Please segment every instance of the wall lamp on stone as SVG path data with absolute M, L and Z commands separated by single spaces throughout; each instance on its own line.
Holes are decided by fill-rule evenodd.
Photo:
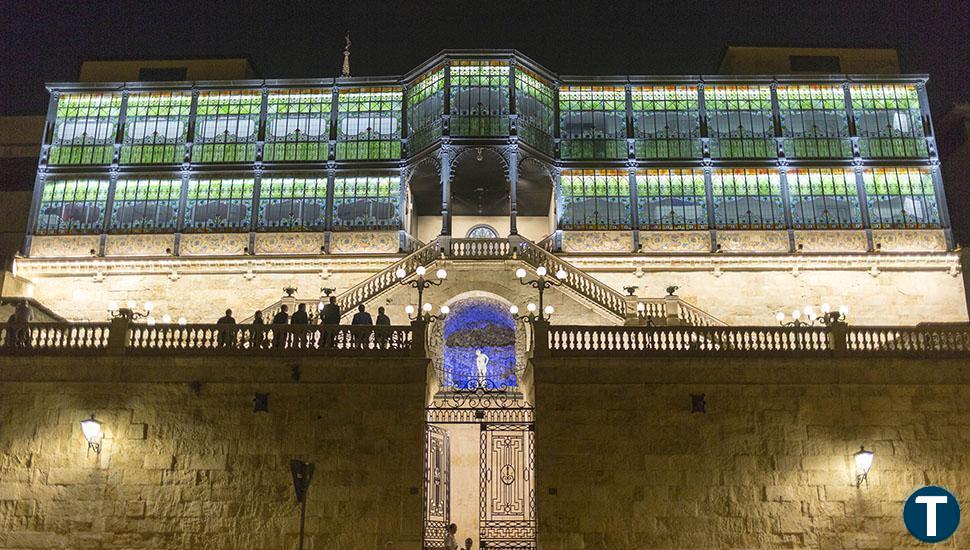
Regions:
M 102 449 L 102 444 L 104 436 L 102 429 L 102 423 L 96 419 L 92 413 L 91 417 L 80 422 L 83 434 L 88 444 L 88 448 L 96 453 L 100 453 Z
M 875 452 L 866 450 L 862 445 L 859 451 L 854 454 L 854 460 L 856 467 L 856 486 L 860 488 L 864 481 L 868 488 L 868 474 L 872 466 Z

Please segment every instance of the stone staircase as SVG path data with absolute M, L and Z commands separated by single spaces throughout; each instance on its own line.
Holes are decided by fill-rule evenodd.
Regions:
M 544 267 L 551 276 L 561 270 L 566 274 L 559 289 L 615 318 L 619 323 L 637 324 L 648 318 L 656 325 L 679 324 L 697 326 L 721 326 L 726 323 L 675 296 L 660 298 L 640 298 L 624 295 L 544 248 L 522 237 L 514 236 L 509 238 L 483 239 L 455 238 L 442 238 L 422 246 L 410 254 L 336 296 L 343 314 L 353 311 L 360 304 L 366 304 L 398 285 L 397 269 L 403 269 L 410 277 L 418 266 L 428 267 L 440 260 L 461 261 L 518 260 L 534 269 Z M 285 303 L 293 312 L 299 303 L 306 303 L 309 311 L 316 312 L 319 300 L 285 297 L 262 310 L 265 319 L 269 319 Z M 642 304 L 642 317 L 638 317 L 638 304 Z M 242 323 L 252 322 L 250 317 Z

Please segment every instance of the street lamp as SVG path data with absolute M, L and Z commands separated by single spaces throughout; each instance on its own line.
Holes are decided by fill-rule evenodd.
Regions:
M 532 280 L 525 280 L 527 273 L 524 268 L 518 268 L 515 272 L 516 277 L 523 286 L 531 286 L 537 289 L 539 293 L 538 311 L 540 312 L 539 319 L 543 321 L 542 313 L 547 313 L 551 315 L 552 311 L 545 311 L 549 308 L 544 308 L 544 291 L 550 288 L 561 286 L 568 275 L 564 269 L 560 268 L 555 275 L 555 279 L 547 278 L 548 271 L 545 266 L 539 266 L 536 270 L 537 278 Z
M 538 320 L 541 321 L 548 321 L 554 312 L 554 307 L 551 305 L 547 305 L 540 311 L 535 303 L 529 302 L 526 308 L 528 313 L 520 315 L 518 306 L 512 304 L 509 308 L 509 311 L 515 321 L 522 321 L 532 323 Z
M 144 302 L 144 311 L 136 311 L 137 303 L 135 300 L 128 300 L 125 307 L 119 307 L 118 303 L 114 301 L 109 302 L 107 308 L 109 319 L 122 318 L 132 321 L 141 318 L 149 318 L 154 307 L 153 303 L 149 301 Z
M 425 279 L 425 274 L 428 272 L 424 266 L 419 266 L 415 269 L 416 279 L 406 281 L 407 273 L 403 267 L 398 268 L 395 273 L 401 285 L 410 286 L 418 290 L 418 304 L 423 304 L 423 291 L 431 286 L 438 286 L 442 284 L 447 277 L 447 271 L 442 268 L 438 269 L 435 274 L 437 279 L 436 281 Z
M 639 322 L 646 326 L 656 326 L 654 320 L 652 316 L 646 314 L 646 305 L 642 302 L 638 302 L 636 305 L 636 315 Z
M 874 456 L 874 452 L 866 450 L 864 446 L 860 446 L 860 450 L 854 454 L 854 459 L 857 471 L 856 478 L 856 486 L 859 488 L 864 481 L 868 488 L 868 474 L 872 466 Z
M 450 312 L 449 306 L 445 305 L 441 306 L 437 315 L 432 315 L 433 306 L 429 303 L 425 303 L 422 307 L 420 311 L 416 310 L 415 306 L 411 305 L 407 305 L 405 308 L 405 312 L 412 321 L 417 321 L 432 322 L 445 319 Z
M 836 323 L 844 323 L 847 317 L 849 310 L 848 305 L 842 305 L 836 310 L 832 310 L 830 304 L 824 302 L 819 308 L 821 314 L 816 313 L 815 308 L 811 305 L 807 305 L 800 309 L 794 309 L 791 313 L 791 321 L 786 321 L 786 314 L 779 310 L 775 315 L 776 319 L 781 326 L 794 327 L 805 327 L 818 325 L 825 326 L 831 326 Z
M 92 413 L 91 417 L 80 422 L 83 434 L 88 444 L 88 448 L 96 453 L 100 453 L 102 449 L 103 434 L 102 431 L 102 423 L 96 419 Z

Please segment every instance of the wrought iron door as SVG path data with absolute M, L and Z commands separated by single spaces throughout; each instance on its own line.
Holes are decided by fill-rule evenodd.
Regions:
M 450 521 L 450 445 L 449 434 L 444 429 L 428 424 L 426 431 L 425 474 L 424 483 L 425 490 L 424 509 L 424 549 L 429 550 L 440 550 L 444 548 L 443 544 L 447 526 Z
M 534 433 L 533 424 L 498 424 L 482 423 L 480 434 L 480 549 L 536 549 Z

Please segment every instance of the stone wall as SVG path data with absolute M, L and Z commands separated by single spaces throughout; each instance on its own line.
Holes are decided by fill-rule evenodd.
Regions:
M 265 549 L 296 548 L 300 513 L 292 486 L 289 459 L 298 458 L 316 464 L 307 506 L 307 548 L 355 550 L 383 547 L 384 541 L 395 541 L 399 549 L 419 549 L 422 507 L 421 496 L 426 360 L 395 359 L 393 364 L 366 359 L 174 358 L 147 357 L 13 358 L 0 356 L 0 548 L 105 548 Z M 101 455 L 88 451 L 78 422 L 93 413 L 103 422 L 106 437 Z M 255 393 L 268 393 L 268 412 L 254 412 Z
M 902 503 L 917 487 L 938 483 L 965 500 L 970 493 L 970 369 L 965 360 L 847 359 L 667 358 L 628 359 L 544 359 L 535 363 L 538 502 L 540 542 L 542 550 L 689 548 L 765 549 L 770 548 L 893 548 L 922 546 L 906 532 L 902 522 Z M 868 486 L 855 487 L 852 455 L 863 445 L 876 452 Z M 940 548 L 968 548 L 970 531 L 963 527 Z M 691 394 L 704 394 L 706 413 L 691 413 Z

